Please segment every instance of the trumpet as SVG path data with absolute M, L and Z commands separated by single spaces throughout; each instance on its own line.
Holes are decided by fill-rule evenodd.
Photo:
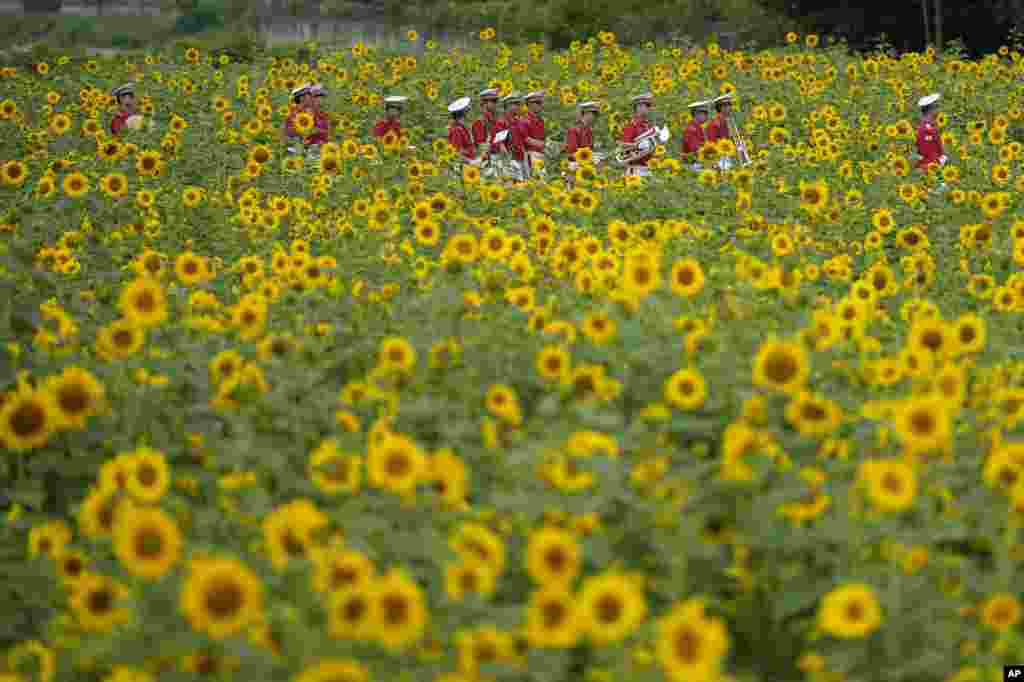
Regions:
M 664 144 L 670 139 L 671 134 L 667 126 L 658 127 L 656 126 L 641 135 L 634 141 L 630 143 L 621 143 L 614 157 L 615 161 L 620 164 L 627 164 L 651 154 L 658 144 Z
M 738 125 L 734 116 L 730 114 L 728 122 L 733 134 L 735 144 L 741 165 L 745 166 L 750 165 L 752 161 L 746 141 L 742 136 Z

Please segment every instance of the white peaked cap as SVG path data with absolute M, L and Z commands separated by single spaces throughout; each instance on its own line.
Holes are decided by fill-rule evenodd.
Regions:
M 525 96 L 525 100 L 528 101 L 536 99 L 541 99 L 546 96 L 546 92 L 542 90 L 538 91 L 534 91 L 529 93 Z
M 404 96 L 389 96 L 384 98 L 385 105 L 389 105 L 402 106 L 408 101 L 408 97 Z
M 711 104 L 717 104 L 723 102 L 731 102 L 733 98 L 733 93 L 728 93 L 723 95 L 722 95 L 711 100 Z
M 483 90 L 478 94 L 479 98 L 484 99 L 498 99 L 500 93 L 497 88 L 488 88 Z
M 324 86 L 319 84 L 315 84 L 309 88 L 309 92 L 314 95 L 326 95 L 327 92 Z
M 451 103 L 448 107 L 448 112 L 454 113 L 462 111 L 467 109 L 470 105 L 471 101 L 469 97 L 463 97 L 458 99 Z
M 635 104 L 643 102 L 649 103 L 653 101 L 653 95 L 649 92 L 645 92 L 633 97 L 631 101 Z
M 934 93 L 921 98 L 918 102 L 918 106 L 922 108 L 929 106 L 939 101 L 942 96 L 938 93 Z
M 293 99 L 300 96 L 307 94 L 310 90 L 310 84 L 303 84 L 296 88 L 291 92 L 291 96 Z
M 706 100 L 694 102 L 688 105 L 688 108 L 692 110 L 700 110 L 707 109 L 710 103 L 709 101 Z
M 599 102 L 595 101 L 586 101 L 588 102 L 583 102 L 578 105 L 579 111 L 599 111 L 600 107 Z
M 112 92 L 112 96 L 117 97 L 127 94 L 134 93 L 134 83 L 127 83 L 117 88 Z

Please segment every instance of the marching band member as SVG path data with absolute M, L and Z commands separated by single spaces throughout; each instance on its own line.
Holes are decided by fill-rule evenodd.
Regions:
M 382 138 L 389 132 L 393 132 L 397 135 L 401 134 L 400 116 L 405 103 L 408 98 L 403 96 L 391 96 L 384 98 L 385 110 L 385 118 L 377 122 L 373 130 L 373 136 L 376 138 Z
M 707 125 L 707 142 L 716 142 L 720 139 L 729 139 L 736 143 L 734 132 L 730 128 L 730 119 L 732 111 L 732 94 L 727 94 L 714 98 L 711 102 L 715 108 L 718 115 Z M 720 170 L 727 170 L 733 166 L 733 158 L 729 156 L 722 156 L 718 163 Z
M 111 133 L 116 136 L 120 131 L 136 113 L 136 102 L 134 94 L 134 84 L 129 83 L 121 86 L 114 90 L 112 94 L 118 104 L 119 110 L 113 117 L 110 124 Z
M 527 94 L 525 100 L 528 110 L 523 122 L 523 127 L 526 134 L 525 143 L 527 150 L 527 156 L 531 169 L 538 165 L 538 161 L 543 162 L 546 138 L 545 126 L 541 113 L 543 107 L 544 91 L 535 91 Z
M 473 122 L 471 131 L 473 136 L 473 140 L 479 154 L 484 158 L 490 154 L 490 144 L 498 119 L 497 111 L 499 92 L 497 88 L 489 88 L 480 92 L 478 96 L 480 100 L 482 111 L 481 116 Z
M 307 147 L 318 147 L 328 142 L 330 127 L 330 118 L 327 112 L 322 109 L 322 100 L 327 94 L 326 89 L 321 85 L 317 84 L 311 86 L 309 90 L 309 111 L 314 116 L 315 126 L 313 132 L 304 140 Z
M 505 115 L 497 121 L 492 138 L 491 154 L 505 150 L 511 157 L 507 171 L 507 175 L 514 180 L 521 181 L 526 179 L 527 171 L 525 155 L 525 128 L 519 114 L 520 107 L 522 103 L 522 96 L 516 92 L 512 92 L 502 100 L 505 107 Z M 494 143 L 495 136 L 505 130 L 509 133 L 502 143 Z
M 470 97 L 463 97 L 451 103 L 448 107 L 452 120 L 449 127 L 448 136 L 449 143 L 458 150 L 464 163 L 477 165 L 481 162 L 477 155 L 477 149 L 470 131 L 463 121 L 471 103 Z
M 633 143 L 639 136 L 653 128 L 648 119 L 648 114 L 653 102 L 653 96 L 649 93 L 644 93 L 632 98 L 634 113 L 633 120 L 622 131 L 622 142 L 628 144 Z M 654 153 L 653 148 L 651 152 L 629 162 L 626 171 L 627 175 L 634 175 L 647 176 L 651 174 L 647 164 Z
M 921 158 L 915 166 L 926 172 L 932 164 L 945 165 L 947 158 L 944 153 L 941 136 L 935 123 L 937 112 L 937 103 L 942 95 L 935 93 L 922 98 L 918 102 L 921 111 L 922 119 L 917 132 L 917 150 Z
M 299 149 L 293 144 L 300 142 L 302 138 L 294 128 L 294 122 L 296 117 L 300 112 L 309 110 L 312 97 L 310 93 L 311 86 L 308 84 L 303 84 L 293 90 L 291 94 L 292 104 L 292 108 L 284 124 L 284 134 L 287 142 L 293 145 L 289 147 L 289 152 L 294 153 L 298 153 Z
M 692 163 L 692 169 L 696 171 L 702 170 L 696 155 L 708 140 L 703 127 L 708 118 L 708 101 L 699 101 L 689 105 L 692 117 L 692 121 L 684 131 L 682 149 L 684 160 Z
M 574 156 L 577 150 L 581 148 L 593 149 L 593 124 L 599 113 L 599 104 L 593 101 L 589 101 L 578 104 L 578 125 L 568 130 L 565 144 L 562 149 L 563 153 L 567 154 L 570 158 L 568 165 L 569 172 L 574 174 L 578 166 Z M 574 178 L 570 174 L 567 178 L 567 186 L 572 187 Z

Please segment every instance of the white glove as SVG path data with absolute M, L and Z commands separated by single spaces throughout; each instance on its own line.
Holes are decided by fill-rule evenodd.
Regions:
M 939 161 L 941 165 L 945 165 L 947 162 L 947 156 L 944 155 L 940 157 Z

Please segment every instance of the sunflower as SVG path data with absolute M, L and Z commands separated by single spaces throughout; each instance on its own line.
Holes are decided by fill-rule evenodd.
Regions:
M 579 597 L 579 606 L 584 625 L 584 629 L 592 640 L 599 644 L 605 644 L 620 641 L 630 634 L 641 624 L 647 613 L 647 607 L 643 592 L 636 579 L 615 573 L 605 573 L 585 579 Z
M 373 578 L 375 569 L 372 561 L 364 554 L 355 550 L 332 547 L 315 549 L 310 553 L 314 566 L 312 582 L 313 589 L 319 593 L 328 594 L 344 590 L 369 587 Z
M 81 197 L 90 191 L 90 184 L 88 178 L 83 174 L 77 171 L 71 173 L 65 177 L 62 183 L 63 191 L 69 196 L 73 198 Z
M 162 172 L 163 166 L 163 161 L 161 153 L 153 150 L 147 150 L 139 154 L 136 163 L 136 170 L 138 174 L 147 177 L 156 177 Z
M 667 402 L 681 410 L 697 410 L 705 403 L 708 394 L 706 382 L 700 372 L 694 369 L 681 369 L 667 379 L 664 386 L 664 395 Z
M 382 341 L 378 358 L 378 367 L 385 371 L 396 371 L 404 373 L 411 373 L 416 366 L 416 351 L 406 339 L 399 337 L 388 337 Z
M 371 581 L 364 584 L 357 584 L 350 587 L 343 587 L 331 593 L 327 599 L 328 633 L 331 638 L 364 641 L 372 640 L 376 634 L 376 624 L 379 619 L 377 611 L 380 603 L 375 599 L 373 582 Z
M 880 626 L 882 619 L 882 613 L 873 589 L 865 584 L 849 584 L 834 589 L 824 597 L 818 611 L 818 625 L 825 633 L 841 639 L 856 639 L 868 636 Z
M 123 505 L 125 509 L 129 509 L 132 504 L 127 499 L 119 496 L 117 489 L 101 489 L 90 491 L 81 505 L 78 512 L 78 524 L 80 532 L 88 538 L 96 538 L 105 537 L 111 534 L 115 525 L 116 518 Z
M 669 284 L 672 291 L 679 296 L 691 298 L 701 291 L 705 282 L 704 272 L 699 262 L 694 258 L 685 258 L 674 263 L 669 278 Z
M 280 506 L 267 515 L 262 524 L 264 538 L 273 568 L 278 571 L 286 569 L 292 560 L 300 561 L 306 558 L 315 541 L 315 536 L 328 525 L 328 518 L 309 500 L 299 499 Z
M 30 558 L 42 556 L 52 559 L 56 558 L 64 553 L 66 545 L 71 542 L 72 537 L 71 530 L 64 521 L 58 520 L 34 527 L 30 530 L 28 545 Z
M 261 618 L 263 607 L 263 586 L 258 577 L 247 567 L 237 560 L 226 558 L 192 559 L 189 565 L 188 575 L 182 586 L 180 596 L 180 608 L 193 629 L 217 641 L 238 633 Z
M 916 474 L 913 467 L 904 460 L 892 458 L 871 460 L 861 463 L 859 474 L 860 480 L 866 485 L 868 497 L 878 510 L 886 512 L 900 512 L 910 508 L 916 496 L 918 487 Z
M 661 276 L 657 263 L 645 258 L 639 258 L 632 256 L 626 259 L 621 277 L 621 285 L 627 294 L 638 298 L 644 297 L 658 288 L 661 283 Z
M 111 173 L 100 179 L 100 189 L 106 196 L 116 199 L 123 197 L 128 193 L 128 181 L 126 176 L 121 173 Z
M 118 604 L 128 596 L 128 591 L 124 586 L 105 576 L 85 572 L 75 583 L 69 601 L 70 609 L 75 615 L 79 625 L 84 631 L 100 633 L 108 632 L 117 625 L 125 623 L 129 620 L 129 611 Z
M 787 405 L 785 413 L 786 420 L 790 423 L 803 435 L 817 437 L 828 435 L 834 431 L 841 425 L 842 413 L 838 405 L 826 398 L 806 392 L 801 392 Z
M 63 428 L 84 429 L 87 418 L 97 414 L 103 407 L 105 400 L 105 389 L 92 373 L 82 368 L 71 366 L 64 369 L 61 374 L 48 379 L 47 388 Z
M 0 406 L 0 441 L 7 448 L 16 452 L 22 452 L 43 447 L 61 424 L 61 412 L 49 390 L 30 388 L 26 386 L 20 388 Z
M 981 352 L 984 348 L 986 341 L 986 328 L 984 319 L 975 314 L 967 314 L 962 316 L 952 324 L 952 335 L 956 353 L 961 354 L 968 354 Z
M 353 659 L 347 658 L 335 658 L 322 660 L 313 665 L 306 667 L 302 672 L 297 674 L 292 678 L 292 682 L 369 682 L 370 674 L 365 665 Z
M 129 573 L 150 580 L 159 579 L 168 573 L 179 560 L 183 544 L 181 534 L 175 521 L 162 510 L 153 508 L 136 508 L 130 514 L 120 515 L 114 528 L 114 550 L 118 560 Z
M 506 558 L 506 552 L 503 542 L 499 536 L 482 524 L 467 521 L 459 526 L 450 539 L 449 546 L 461 557 L 482 561 L 490 567 L 495 575 L 500 575 L 504 569 Z
M 771 389 L 788 393 L 794 393 L 804 385 L 810 372 L 809 361 L 806 350 L 799 343 L 782 341 L 772 338 L 761 345 L 754 360 L 753 379 L 756 385 Z
M 535 365 L 538 372 L 544 379 L 564 382 L 568 380 L 571 369 L 571 357 L 566 349 L 558 346 L 546 346 L 538 352 Z
M 129 461 L 128 474 L 125 485 L 125 489 L 135 500 L 144 504 L 152 504 L 158 502 L 166 493 L 170 485 L 171 479 L 169 466 L 163 453 L 148 447 L 140 447 L 132 453 Z
M 166 296 L 161 285 L 157 280 L 147 277 L 141 277 L 130 283 L 122 290 L 119 301 L 119 308 L 124 318 L 143 328 L 156 327 L 167 319 L 167 309 Z
M 418 483 L 426 479 L 428 474 L 426 457 L 420 448 L 412 439 L 400 434 L 388 434 L 378 443 L 371 443 L 367 457 L 367 478 L 370 485 L 401 495 L 408 495 L 414 493 Z
M 179 254 L 175 262 L 175 272 L 180 282 L 186 286 L 193 286 L 206 280 L 210 277 L 209 265 L 206 258 L 201 257 L 189 251 Z
M 526 609 L 526 639 L 531 646 L 539 648 L 571 648 L 577 644 L 584 630 L 577 598 L 569 591 L 563 587 L 556 586 L 541 589 L 531 593 Z
M 425 604 L 425 598 L 421 588 L 401 571 L 392 570 L 376 582 L 372 587 L 371 598 L 373 602 L 374 628 L 375 638 L 389 650 L 401 650 L 419 641 L 425 632 L 429 617 Z
M 801 208 L 813 214 L 815 214 L 828 205 L 829 195 L 829 188 L 827 183 L 823 180 L 819 180 L 813 183 L 808 183 L 801 181 L 799 185 L 801 204 Z
M 490 597 L 496 589 L 496 577 L 489 566 L 482 562 L 472 559 L 463 558 L 457 562 L 449 563 L 445 570 L 445 591 L 449 599 L 453 601 L 462 601 L 467 594 L 474 594 L 484 598 Z
M 27 178 L 28 173 L 26 165 L 20 161 L 15 160 L 6 162 L 0 166 L 0 179 L 5 185 L 16 186 L 21 186 Z
M 952 426 L 949 411 L 942 397 L 922 397 L 910 399 L 901 404 L 896 413 L 895 429 L 910 454 L 920 454 L 941 449 L 949 444 L 952 437 Z
M 707 616 L 702 603 L 696 599 L 675 604 L 667 615 L 658 622 L 658 633 L 655 649 L 657 659 L 668 679 L 680 682 L 693 682 L 718 679 L 718 671 L 730 647 L 729 633 L 721 619 Z
M 569 586 L 580 571 L 582 560 L 580 548 L 575 537 L 567 531 L 557 527 L 545 526 L 531 533 L 526 552 L 525 562 L 527 573 L 541 587 Z
M 1020 622 L 1022 610 L 1020 602 L 1015 595 L 1007 593 L 998 593 L 984 601 L 981 607 L 981 622 L 988 628 L 1000 633 L 1006 632 L 1015 626 Z

